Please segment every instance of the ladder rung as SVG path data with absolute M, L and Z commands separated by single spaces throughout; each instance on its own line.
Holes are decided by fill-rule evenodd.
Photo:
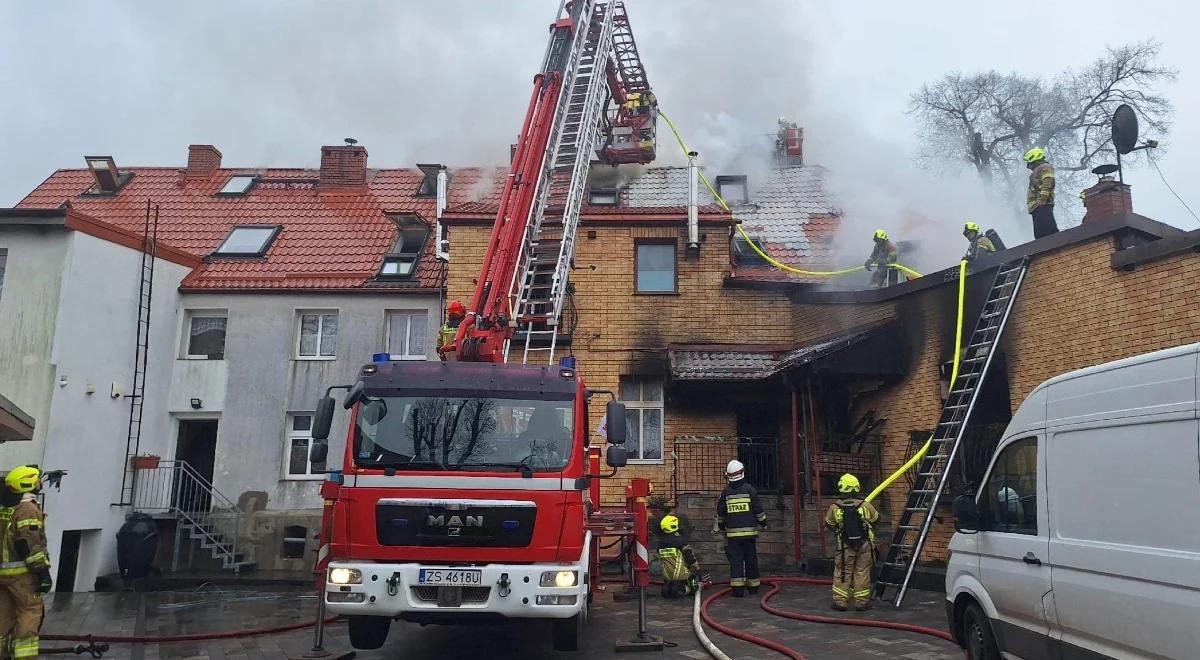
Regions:
M 927 507 L 905 507 L 904 511 L 911 512 L 926 512 L 930 509 Z

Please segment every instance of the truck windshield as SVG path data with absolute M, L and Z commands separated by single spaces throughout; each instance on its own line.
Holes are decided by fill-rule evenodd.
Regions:
M 427 470 L 527 470 L 546 471 L 563 469 L 570 459 L 573 418 L 572 402 L 497 398 L 415 397 L 381 397 L 365 396 L 359 410 L 354 433 L 354 453 L 356 466 L 363 467 Z

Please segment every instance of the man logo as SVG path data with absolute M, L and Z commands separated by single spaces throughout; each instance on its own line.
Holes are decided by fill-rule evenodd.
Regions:
M 427 527 L 447 527 L 453 532 L 453 528 L 472 527 L 477 527 L 482 528 L 483 524 L 483 515 L 476 516 L 466 515 L 462 516 L 456 515 L 452 515 L 448 518 L 444 515 L 429 515 L 427 518 Z M 449 535 L 458 535 L 455 532 Z

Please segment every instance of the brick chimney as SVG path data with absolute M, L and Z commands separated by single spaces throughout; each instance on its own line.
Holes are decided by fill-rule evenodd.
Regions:
M 367 152 L 365 148 L 360 146 L 344 145 L 346 146 L 322 146 L 319 180 L 320 187 L 357 187 L 364 186 L 366 182 Z
M 1104 176 L 1098 183 L 1083 191 L 1083 200 L 1086 210 L 1082 222 L 1087 222 L 1115 215 L 1123 215 L 1132 213 L 1131 187 L 1116 180 L 1110 176 Z
M 206 178 L 211 176 L 221 165 L 222 154 L 214 145 L 189 145 L 188 163 L 185 171 L 187 178 Z

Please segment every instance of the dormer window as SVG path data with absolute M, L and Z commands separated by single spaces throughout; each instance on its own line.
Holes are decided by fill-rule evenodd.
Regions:
M 418 164 L 417 166 L 423 175 L 421 183 L 416 194 L 418 197 L 427 198 L 435 198 L 437 195 L 437 181 L 439 172 L 445 169 L 445 166 L 440 164 Z
M 414 216 L 403 216 L 392 219 L 397 225 L 397 237 L 391 251 L 385 256 L 378 277 L 393 279 L 406 279 L 411 277 L 415 272 L 429 233 L 429 228 L 418 218 Z
M 132 177 L 131 173 L 120 173 L 112 156 L 86 156 L 85 160 L 95 183 L 83 194 L 88 195 L 112 195 L 118 192 Z
M 238 174 L 230 177 L 222 188 L 218 191 L 217 195 L 222 196 L 238 196 L 245 195 L 254 185 L 258 177 L 255 175 L 246 175 Z
M 599 188 L 590 190 L 588 203 L 593 206 L 616 206 L 618 202 L 618 191 L 614 188 Z
M 282 228 L 277 225 L 266 226 L 260 225 L 252 226 L 234 226 L 225 240 L 211 256 L 215 257 L 263 257 Z
M 740 265 L 746 266 L 769 265 L 767 261 L 754 249 L 744 237 L 737 235 L 733 238 L 734 248 L 734 258 L 736 263 Z M 753 243 L 766 253 L 766 251 L 761 240 L 752 237 Z
M 745 204 L 749 203 L 747 180 L 747 175 L 722 175 L 716 177 L 716 186 L 718 194 L 729 204 Z

